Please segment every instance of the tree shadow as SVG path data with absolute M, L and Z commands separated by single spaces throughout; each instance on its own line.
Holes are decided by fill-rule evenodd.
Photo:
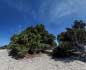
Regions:
M 70 56 L 58 57 L 53 57 L 52 55 L 48 55 L 52 57 L 50 58 L 53 59 L 56 61 L 62 61 L 66 63 L 69 63 L 77 60 L 82 62 L 86 62 L 86 57 L 76 56 Z

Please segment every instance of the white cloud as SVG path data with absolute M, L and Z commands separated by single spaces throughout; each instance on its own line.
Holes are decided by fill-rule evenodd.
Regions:
M 30 2 L 30 0 L 29 0 L 27 4 L 27 0 L 14 0 L 16 1 L 12 0 L 2 0 L 6 3 L 8 3 L 8 5 L 12 6 L 10 7 L 16 8 L 19 12 L 23 13 L 23 14 L 25 17 L 30 16 L 32 18 L 34 19 L 32 20 L 37 19 L 42 20 L 47 23 L 50 23 L 55 21 L 60 18 L 63 18 L 65 16 L 70 16 L 70 15 L 75 13 L 77 17 L 79 17 L 83 15 L 84 17 L 86 10 L 85 6 L 86 8 L 86 0 L 64 0 L 66 1 L 62 0 L 41 0 L 41 2 L 36 4 L 38 5 L 37 8 L 34 9 L 34 8 L 36 5 L 35 3 L 35 6 L 32 2 L 35 2 L 40 0 L 35 0 L 37 1 L 33 0 L 34 1 Z

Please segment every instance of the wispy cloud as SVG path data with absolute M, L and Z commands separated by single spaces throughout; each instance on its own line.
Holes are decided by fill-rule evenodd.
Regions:
M 14 18 L 13 18 L 16 22 L 13 21 L 11 22 L 15 23 L 15 25 L 14 23 L 15 27 L 10 28 L 8 32 L 5 30 L 5 32 L 1 30 L 2 34 L 1 32 L 1 39 L 2 39 L 1 43 L 2 45 L 4 41 L 6 43 L 8 43 L 9 38 L 11 37 L 9 36 L 15 33 L 19 32 L 23 29 L 29 25 L 32 25 L 32 21 L 37 23 L 42 22 L 40 23 L 44 23 L 49 31 L 50 32 L 57 35 L 57 33 L 58 33 L 64 30 L 66 26 L 67 27 L 69 25 L 70 21 L 74 21 L 72 19 L 76 18 L 75 19 L 79 18 L 83 20 L 84 19 L 86 19 L 86 0 L 2 0 L 0 1 L 4 3 L 5 6 L 5 3 L 8 9 L 9 7 L 8 12 L 10 13 L 12 12 L 13 14 L 16 10 L 17 12 L 18 10 L 17 15 L 19 11 L 20 14 L 18 15 L 22 15 L 19 17 L 23 16 L 24 18 L 21 19 L 20 17 L 20 19 L 18 23 L 18 24 L 16 23 L 18 20 L 17 20 Z M 15 11 L 14 12 L 10 11 L 14 9 Z M 10 22 L 9 22 L 10 20 L 9 18 L 9 21 L 7 22 L 12 23 Z M 5 41 L 5 36 L 6 38 L 6 42 Z M 9 16 L 12 14 L 8 15 Z M 11 9 L 12 7 L 13 9 Z M 5 33 L 7 32 L 7 34 Z M 8 35 L 9 37 L 7 37 Z
M 28 1 L 22 0 L 2 0 L 10 6 L 10 7 L 14 8 L 18 11 L 23 15 L 26 17 L 29 16 L 32 18 L 34 16 L 35 16 L 33 12 L 32 6 Z
M 79 17 L 81 13 L 82 15 L 83 13 L 81 12 L 85 11 L 86 13 L 86 8 L 85 10 L 86 4 L 86 0 L 81 0 L 83 1 L 79 0 L 64 0 L 66 1 L 62 0 L 42 0 L 44 1 L 40 0 L 31 0 L 33 1 L 27 0 L 14 0 L 16 1 L 12 0 L 3 0 L 3 1 L 12 7 L 17 9 L 21 14 L 22 12 L 25 17 L 30 16 L 33 20 L 37 19 L 42 20 L 47 23 L 50 23 L 55 21 L 59 19 L 60 18 L 65 17 L 63 16 L 68 16 L 75 13 L 76 15 L 77 13 Z M 36 8 L 34 7 L 37 5 L 38 5 Z M 34 6 L 35 1 L 37 4 L 35 4 Z M 40 3 L 37 3 L 38 2 Z

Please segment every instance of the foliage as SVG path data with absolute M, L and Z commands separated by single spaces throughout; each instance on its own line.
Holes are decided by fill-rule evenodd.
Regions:
M 0 46 L 0 49 L 7 49 L 7 45 L 3 45 L 5 46 Z
M 57 39 L 59 43 L 58 47 L 54 49 L 53 54 L 55 56 L 60 56 L 58 55 L 62 56 L 66 56 L 67 54 L 67 56 L 75 52 L 77 52 L 86 53 L 85 50 L 86 52 L 86 34 L 85 23 L 82 21 L 78 21 L 76 20 L 71 28 L 66 28 L 66 31 L 61 33 L 57 36 Z
M 9 54 L 11 55 L 12 54 L 16 53 L 16 57 L 19 56 L 23 56 L 23 57 L 28 53 L 37 53 L 42 51 L 43 50 L 49 49 L 54 47 L 55 45 L 55 41 L 54 43 L 55 36 L 53 34 L 49 34 L 49 32 L 45 29 L 44 25 L 40 24 L 38 25 L 37 25 L 33 27 L 34 26 L 29 27 L 25 30 L 20 33 L 21 34 L 16 34 L 11 37 L 11 41 L 9 45 L 8 44 L 8 49 L 10 49 L 11 50 Z

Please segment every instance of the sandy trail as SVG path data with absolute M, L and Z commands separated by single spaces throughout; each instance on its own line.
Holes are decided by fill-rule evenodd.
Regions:
M 0 70 L 86 70 L 86 63 L 82 62 L 77 60 L 65 63 L 66 62 L 60 61 L 56 61 L 52 59 L 50 59 L 52 58 L 46 55 L 47 54 L 42 54 L 41 57 L 37 57 L 30 59 L 26 59 L 18 60 L 12 59 L 12 58 L 8 56 L 7 50 L 0 50 Z

